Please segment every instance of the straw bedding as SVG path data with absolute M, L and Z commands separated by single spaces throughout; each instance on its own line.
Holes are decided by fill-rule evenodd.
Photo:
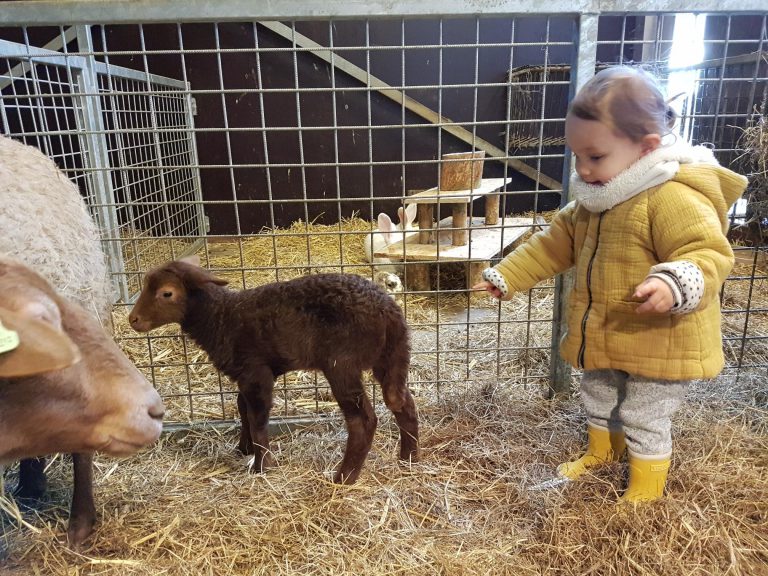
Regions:
M 468 303 L 460 282 L 446 273 L 440 298 L 406 294 L 401 300 L 413 330 L 414 358 L 410 378 L 420 413 L 423 461 L 405 466 L 396 462 L 397 431 L 389 412 L 377 403 L 380 425 L 359 483 L 343 488 L 328 481 L 341 456 L 346 435 L 333 400 L 322 387 L 315 393 L 313 373 L 292 374 L 277 390 L 274 417 L 322 414 L 314 424 L 272 438 L 278 467 L 258 476 L 246 473 L 244 460 L 236 452 L 238 426 L 205 426 L 164 434 L 157 445 L 130 459 L 96 458 L 95 483 L 99 525 L 84 549 L 75 552 L 63 545 L 71 476 L 68 459 L 60 456 L 50 465 L 50 501 L 42 510 L 14 520 L 15 504 L 3 499 L 6 560 L 0 562 L 2 574 L 105 575 L 289 575 L 397 575 L 577 574 L 768 575 L 768 393 L 764 367 L 723 376 L 696 386 L 675 421 L 675 451 L 666 498 L 636 509 L 615 507 L 627 472 L 625 463 L 612 464 L 584 480 L 548 492 L 527 489 L 552 475 L 556 464 L 581 452 L 584 441 L 584 416 L 577 398 L 545 401 L 553 291 L 546 287 L 500 307 L 482 296 Z M 221 381 L 202 354 L 176 335 L 157 339 L 135 338 L 125 327 L 125 310 L 115 311 L 118 339 L 135 362 L 156 378 L 174 422 L 235 417 L 231 382 Z M 209 244 L 203 255 L 237 286 L 259 284 L 275 274 L 251 258 L 250 241 L 269 243 L 254 251 L 281 267 L 280 278 L 337 267 L 322 258 L 317 238 L 331 243 L 337 262 L 340 249 L 346 262 L 359 263 L 362 236 L 323 234 L 334 227 L 312 226 L 311 238 L 285 231 L 228 245 Z M 725 309 L 744 309 L 748 294 L 753 307 L 765 307 L 766 289 L 760 281 L 726 288 Z M 765 363 L 765 347 L 758 339 L 745 352 L 750 363 Z M 272 242 L 302 242 L 303 264 L 293 248 L 272 249 Z M 740 312 L 725 322 L 724 333 L 740 334 Z M 750 318 L 749 334 L 762 335 L 759 313 Z M 14 470 L 6 474 L 7 489 L 15 484 Z M 362 230 L 364 225 L 351 221 L 343 225 Z M 185 346 L 192 367 L 183 366 Z

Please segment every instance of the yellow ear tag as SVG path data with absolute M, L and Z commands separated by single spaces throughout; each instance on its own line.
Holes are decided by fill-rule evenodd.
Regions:
M 0 324 L 0 353 L 3 353 L 11 351 L 18 347 L 20 342 L 17 332 L 4 327 L 1 321 Z

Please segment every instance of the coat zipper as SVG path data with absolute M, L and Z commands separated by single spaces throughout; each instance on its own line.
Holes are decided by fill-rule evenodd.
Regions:
M 586 327 L 592 303 L 591 278 L 592 269 L 599 243 L 601 225 L 604 212 L 600 212 L 595 242 L 595 246 L 588 265 L 586 278 L 587 298 L 587 306 L 581 324 L 581 343 L 578 356 L 578 368 L 583 369 L 586 344 Z

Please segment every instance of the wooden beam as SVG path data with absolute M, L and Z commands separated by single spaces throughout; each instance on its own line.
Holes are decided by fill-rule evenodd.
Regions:
M 434 124 L 450 124 L 441 126 L 443 130 L 474 147 L 484 151 L 491 156 L 550 190 L 562 190 L 561 182 L 548 176 L 519 160 L 507 158 L 508 153 L 460 126 L 454 125 L 452 120 L 437 113 L 428 107 L 398 90 L 345 59 L 334 54 L 327 48 L 281 23 L 269 21 L 258 21 L 261 25 L 293 43 L 298 47 L 312 50 L 312 54 L 325 61 L 369 87 L 377 89 L 378 92 L 412 112 Z

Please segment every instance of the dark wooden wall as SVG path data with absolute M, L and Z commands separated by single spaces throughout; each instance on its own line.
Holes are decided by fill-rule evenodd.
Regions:
M 402 195 L 436 185 L 441 154 L 470 150 L 469 146 L 374 91 L 360 91 L 361 83 L 337 69 L 334 74 L 335 99 L 329 91 L 294 93 L 295 87 L 326 89 L 332 87 L 332 66 L 310 53 L 291 51 L 291 42 L 262 26 L 251 23 L 200 24 L 123 25 L 92 28 L 96 51 L 107 51 L 109 63 L 189 81 L 197 104 L 196 135 L 203 195 L 213 234 L 256 233 L 265 226 L 286 226 L 298 219 L 332 223 L 354 214 L 370 219 L 382 210 L 394 215 Z M 507 97 L 506 78 L 510 68 L 573 63 L 576 29 L 573 17 L 488 19 L 401 20 L 297 22 L 295 30 L 324 46 L 333 45 L 336 54 L 393 86 L 467 84 L 479 87 L 406 89 L 407 95 L 471 130 L 473 121 L 489 123 L 476 128 L 476 135 L 503 149 L 506 141 Z M 624 61 L 640 60 L 639 45 L 625 40 L 642 39 L 643 18 L 603 17 L 600 24 L 600 39 L 616 41 L 599 47 L 598 59 L 605 62 L 618 62 L 619 41 L 624 38 Z M 535 183 L 516 172 L 507 170 L 512 179 L 504 202 L 507 213 L 555 208 L 561 202 L 559 193 L 534 193 Z M 32 45 L 44 45 L 59 31 L 52 28 L 31 28 L 27 30 Z M 557 157 L 540 162 L 542 171 L 559 181 L 562 175 L 562 159 Z M 485 177 L 504 176 L 505 168 L 499 161 L 486 160 Z M 0 37 L 23 42 L 21 29 L 3 29 Z M 564 117 L 566 101 L 551 114 Z M 406 124 L 406 128 L 379 129 L 375 126 Z M 545 148 L 545 154 L 562 154 L 562 148 Z M 534 148 L 517 150 L 516 154 L 537 154 Z M 310 166 L 337 162 L 357 166 Z M 135 54 L 143 49 L 161 53 Z M 264 49 L 257 60 L 255 46 Z M 341 129 L 311 129 L 335 125 Z M 487 46 L 514 42 L 516 46 Z M 481 49 L 462 45 L 480 43 Z M 262 89 L 287 91 L 258 93 Z M 526 161 L 536 167 L 536 158 Z M 369 166 L 382 161 L 392 164 Z
M 97 51 L 107 50 L 111 63 L 189 81 L 197 104 L 196 133 L 203 195 L 213 234 L 255 233 L 265 226 L 286 226 L 299 218 L 329 223 L 356 213 L 368 219 L 383 210 L 393 215 L 403 194 L 436 185 L 440 154 L 469 150 L 469 146 L 374 91 L 360 91 L 361 83 L 337 69 L 334 74 L 335 98 L 327 91 L 295 93 L 294 88 L 331 88 L 332 66 L 310 53 L 290 51 L 292 43 L 257 23 L 208 24 L 124 25 L 92 28 Z M 573 63 L 572 45 L 556 46 L 551 43 L 572 43 L 576 31 L 573 17 L 538 17 L 489 19 L 401 20 L 298 22 L 295 30 L 324 46 L 333 44 L 336 54 L 393 86 L 476 84 L 480 87 L 406 89 L 407 95 L 471 130 L 473 121 L 490 123 L 476 128 L 476 135 L 504 149 L 507 112 L 506 76 L 511 67 Z M 643 17 L 605 16 L 600 19 L 598 57 L 599 62 L 637 62 L 643 58 Z M 561 199 L 554 193 L 533 194 L 535 183 L 513 171 L 507 174 L 513 177 L 505 203 L 507 212 L 556 207 Z M 750 15 L 709 17 L 707 39 L 759 39 L 764 19 Z M 27 32 L 31 45 L 43 45 L 60 32 L 54 28 L 29 28 Z M 541 162 L 544 173 L 560 180 L 563 161 L 555 158 Z M 756 43 L 729 43 L 728 56 L 754 51 Z M 0 37 L 19 42 L 25 41 L 21 28 L 0 29 Z M 503 164 L 487 159 L 485 177 L 504 175 Z M 708 43 L 706 58 L 722 57 L 725 43 Z M 487 46 L 513 41 L 517 44 L 540 42 L 532 46 Z M 145 49 L 161 54 L 116 54 Z M 407 128 L 374 128 L 403 122 Z M 438 47 L 400 49 L 401 44 Z M 357 166 L 310 166 L 338 162 Z M 216 48 L 243 50 L 217 54 Z M 561 148 L 548 148 L 544 152 L 560 154 Z M 311 129 L 335 124 L 340 129 Z M 266 50 L 256 58 L 255 46 Z M 536 153 L 535 149 L 522 150 L 518 154 Z M 262 89 L 287 91 L 258 93 Z M 482 47 L 461 46 L 478 42 Z M 369 166 L 382 161 L 392 164 Z M 261 83 L 256 71 L 260 63 Z
M 310 53 L 286 51 L 260 53 L 261 85 L 257 74 L 256 41 L 261 49 L 290 48 L 292 43 L 261 26 L 249 24 L 186 24 L 181 27 L 181 42 L 176 25 L 143 26 L 145 49 L 178 51 L 182 43 L 185 54 L 147 55 L 147 68 L 154 73 L 181 79 L 185 70 L 193 91 L 215 91 L 195 94 L 197 107 L 196 128 L 215 130 L 196 133 L 204 200 L 239 203 L 206 206 L 213 234 L 256 233 L 264 226 L 285 226 L 300 218 L 330 223 L 357 213 L 366 218 L 385 210 L 393 216 L 400 198 L 410 190 L 426 189 L 437 184 L 439 154 L 469 150 L 469 146 L 374 91 L 368 96 L 356 79 L 335 70 L 336 104 L 330 92 L 303 92 L 298 110 L 296 93 L 260 93 L 246 90 L 312 88 L 331 88 L 331 66 Z M 441 22 L 428 20 L 363 22 L 341 21 L 332 24 L 335 53 L 392 85 L 503 83 L 511 66 L 571 62 L 572 46 L 542 46 L 496 47 L 451 47 L 460 44 L 487 43 L 509 43 L 514 34 L 514 42 L 571 42 L 574 34 L 573 21 L 567 18 L 524 19 L 445 20 Z M 494 124 L 477 127 L 477 135 L 503 149 L 506 112 L 506 86 L 406 90 L 407 95 L 457 122 L 490 121 Z M 141 50 L 140 29 L 136 26 L 111 26 L 93 31 L 99 51 L 105 38 L 107 51 Z M 295 29 L 322 45 L 331 43 L 329 22 L 299 22 Z M 369 46 L 442 45 L 442 69 L 439 48 L 363 51 L 344 48 L 365 46 L 367 33 Z M 507 211 L 528 210 L 534 206 L 534 193 L 510 197 Z M 110 55 L 109 62 L 143 70 L 142 55 Z M 334 126 L 334 110 L 338 127 L 351 126 L 406 124 L 408 128 L 315 130 L 311 127 Z M 336 162 L 335 149 L 340 163 L 393 162 L 382 166 L 311 167 L 306 164 Z M 558 206 L 559 194 L 549 194 L 537 197 L 538 209 Z M 502 176 L 505 170 L 500 162 L 486 161 L 485 177 Z M 534 190 L 533 182 L 513 172 L 515 180 L 510 189 Z M 266 129 L 279 127 L 291 129 L 266 132 L 266 157 L 262 131 L 262 114 Z M 246 50 L 235 53 L 193 52 L 197 50 L 213 50 L 217 48 Z M 274 222 L 270 213 L 267 171 L 269 175 Z M 224 126 L 244 131 L 223 131 Z M 416 164 L 401 165 L 403 158 Z

